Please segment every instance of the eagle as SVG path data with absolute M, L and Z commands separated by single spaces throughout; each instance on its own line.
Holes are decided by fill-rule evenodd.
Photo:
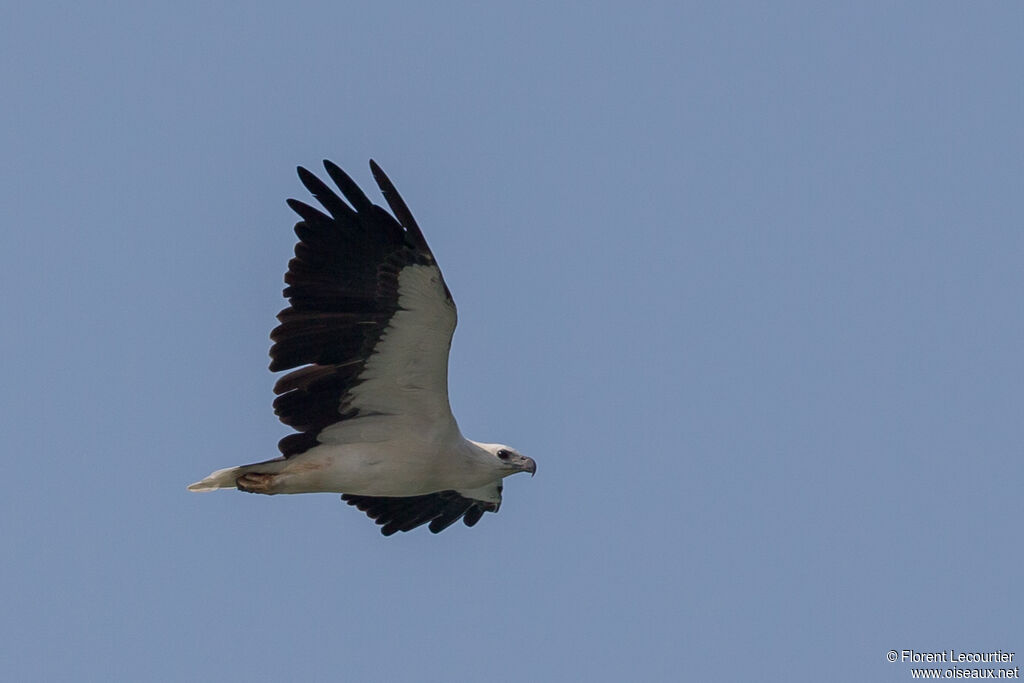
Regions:
M 294 227 L 298 240 L 285 277 L 287 305 L 277 316 L 279 324 L 271 331 L 270 371 L 290 371 L 275 382 L 273 409 L 281 421 L 295 431 L 279 441 L 279 458 L 218 470 L 187 488 L 192 491 L 231 489 L 267 495 L 332 492 L 373 519 L 385 536 L 425 525 L 436 534 L 459 520 L 472 527 L 487 512 L 499 511 L 504 477 L 521 472 L 537 473 L 535 460 L 504 444 L 478 442 L 464 438 L 450 408 L 448 392 L 448 357 L 457 319 L 456 306 L 434 256 L 409 209 L 383 170 L 371 159 L 371 172 L 391 212 L 373 203 L 343 170 L 326 159 L 323 166 L 345 199 L 309 170 L 298 166 L 298 178 L 324 210 L 291 198 L 286 201 L 301 219 Z

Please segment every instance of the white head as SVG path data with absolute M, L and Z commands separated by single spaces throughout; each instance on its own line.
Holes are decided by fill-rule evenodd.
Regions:
M 531 458 L 523 455 L 514 449 L 504 444 L 481 443 L 473 441 L 472 443 L 485 452 L 494 459 L 494 463 L 502 472 L 502 477 L 521 472 L 529 472 L 532 477 L 536 472 L 536 462 Z

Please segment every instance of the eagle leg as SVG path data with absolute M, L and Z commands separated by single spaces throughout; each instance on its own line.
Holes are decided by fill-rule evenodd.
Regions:
M 274 474 L 250 473 L 246 473 L 236 479 L 236 485 L 238 490 L 251 493 L 260 493 L 270 495 L 277 493 L 277 483 L 278 475 Z

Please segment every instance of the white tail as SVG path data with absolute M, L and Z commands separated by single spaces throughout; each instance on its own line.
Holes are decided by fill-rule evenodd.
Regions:
M 227 468 L 215 471 L 205 478 L 188 486 L 188 490 L 192 491 L 201 492 L 211 491 L 224 488 L 235 488 L 237 479 L 243 472 L 245 466 Z
M 236 480 L 242 475 L 248 472 L 257 471 L 263 473 L 277 473 L 282 471 L 288 462 L 285 458 L 279 457 L 267 461 L 217 470 L 202 480 L 188 486 L 188 490 L 196 492 L 205 492 L 220 489 L 236 489 Z

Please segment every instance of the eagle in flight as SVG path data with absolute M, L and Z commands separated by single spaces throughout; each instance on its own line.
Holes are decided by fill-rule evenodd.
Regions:
M 281 421 L 296 431 L 279 441 L 280 458 L 219 470 L 188 487 L 192 491 L 231 489 L 266 494 L 334 492 L 376 521 L 385 536 L 426 524 L 436 534 L 460 519 L 471 527 L 487 512 L 498 512 L 504 476 L 537 470 L 534 460 L 505 445 L 464 439 L 449 406 L 447 379 L 449 350 L 457 319 L 455 303 L 422 232 L 392 183 L 372 159 L 369 167 L 391 211 L 374 204 L 345 172 L 326 159 L 323 165 L 345 200 L 307 169 L 298 167 L 299 179 L 327 212 L 290 198 L 287 203 L 303 219 L 294 226 L 299 240 L 285 276 L 287 307 L 278 314 L 279 325 L 271 332 L 271 371 L 291 370 L 276 381 L 274 409 Z

